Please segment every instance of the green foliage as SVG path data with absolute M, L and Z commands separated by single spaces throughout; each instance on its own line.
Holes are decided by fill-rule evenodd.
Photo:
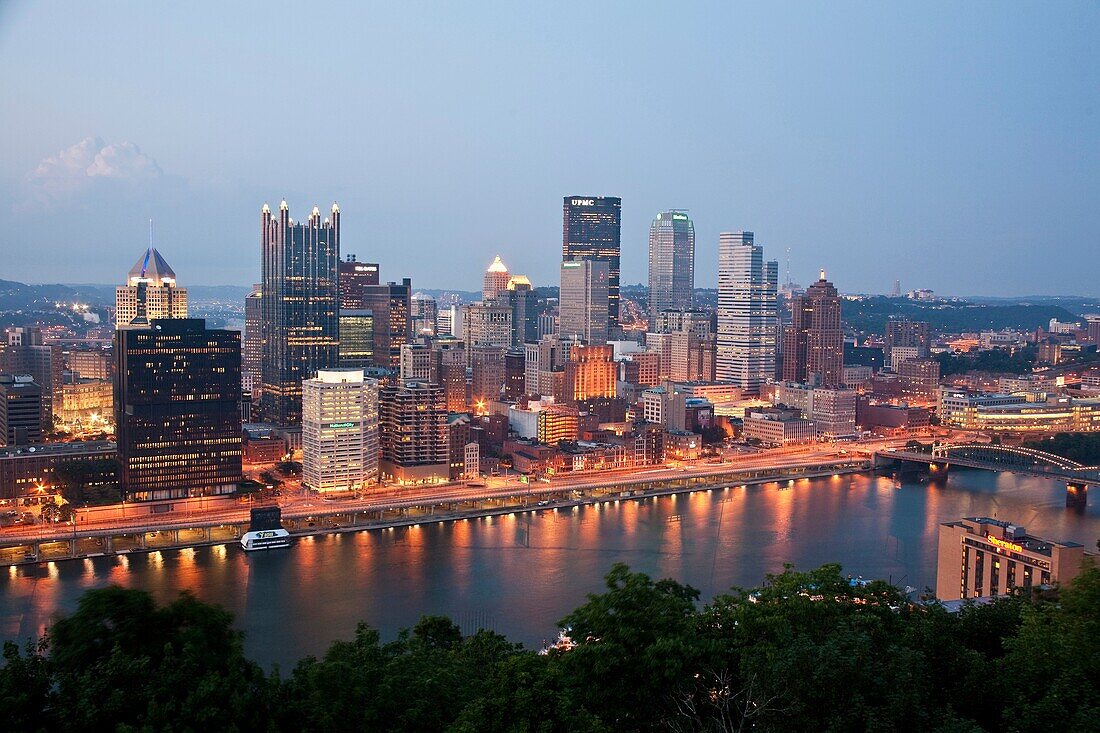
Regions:
M 951 614 L 940 605 L 916 605 L 886 582 L 851 583 L 836 564 L 801 573 L 788 567 L 755 590 L 733 589 L 700 608 L 698 591 L 671 580 L 657 580 L 615 564 L 603 589 L 562 620 L 576 645 L 536 655 L 487 630 L 465 637 L 450 619 L 429 615 L 388 643 L 362 623 L 351 640 L 335 642 L 322 657 L 302 659 L 287 678 L 265 673 L 245 658 L 229 613 L 185 595 L 159 608 L 147 593 L 114 587 L 87 592 L 72 615 L 60 618 L 36 646 L 5 644 L 0 669 L 0 701 L 6 729 L 54 731 L 451 731 L 455 733 L 598 733 L 638 731 L 957 731 L 1095 730 L 1100 711 L 1100 570 L 1089 566 L 1071 585 L 1047 596 L 1016 595 Z
M 1025 447 L 1040 450 L 1060 456 L 1087 466 L 1100 465 L 1100 433 L 1060 433 L 1049 438 L 1031 441 L 1024 443 Z
M 114 503 L 122 500 L 118 479 L 119 465 L 114 457 L 88 460 L 76 460 L 61 462 L 54 469 L 53 476 L 65 500 L 71 504 L 77 505 Z
M 1010 374 L 1020 374 L 1031 373 L 1037 353 L 1033 346 L 1011 351 L 1004 349 L 991 349 L 957 355 L 945 351 L 935 356 L 940 364 L 941 376 L 945 376 L 973 371 Z

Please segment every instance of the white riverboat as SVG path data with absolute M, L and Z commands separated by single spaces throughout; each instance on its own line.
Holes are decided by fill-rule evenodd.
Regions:
M 285 528 L 259 530 L 249 531 L 243 534 L 240 541 L 242 548 L 246 551 L 254 551 L 274 549 L 289 547 L 291 543 L 290 534 Z

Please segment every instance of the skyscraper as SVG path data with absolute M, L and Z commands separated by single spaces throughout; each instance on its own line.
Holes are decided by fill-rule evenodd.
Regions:
M 733 382 L 749 395 L 758 395 L 761 385 L 774 376 L 776 356 L 778 263 L 774 261 L 764 262 L 762 247 L 754 244 L 753 232 L 739 231 L 720 234 L 719 249 L 718 326 L 716 363 L 716 380 Z
M 908 347 L 917 349 L 916 358 L 928 357 L 930 349 L 930 335 L 928 322 L 916 321 L 900 318 L 896 319 L 887 320 L 885 337 L 884 360 L 887 364 L 891 363 L 891 352 L 894 347 Z
M 381 428 L 380 451 L 380 472 L 400 482 L 444 480 L 449 476 L 447 410 L 443 387 L 413 381 L 391 386 L 384 386 L 380 388 L 379 407 Z
M 0 446 L 30 445 L 42 442 L 43 434 L 42 411 L 41 407 L 43 390 L 29 375 L 0 374 Z
M 156 249 L 150 246 L 130 270 L 127 277 L 127 284 L 116 288 L 116 324 L 120 327 L 128 326 L 136 320 L 139 325 L 147 324 L 151 319 L 168 318 L 186 318 L 188 313 L 187 290 L 177 287 L 175 273 Z
M 508 285 L 507 295 L 512 308 L 512 345 L 519 348 L 524 344 L 538 340 L 538 331 L 537 324 L 538 314 L 536 310 L 537 300 L 530 281 L 525 275 L 515 275 L 510 278 Z
M 596 345 L 606 344 L 609 335 L 607 314 L 610 271 L 608 262 L 599 260 L 563 261 L 560 269 L 559 316 L 559 332 L 562 338 L 579 338 L 589 344 Z
M 121 484 L 125 497 L 136 501 L 231 493 L 236 487 L 242 473 L 242 438 L 239 405 L 241 397 L 241 344 L 239 331 L 206 329 L 204 319 L 153 320 L 147 327 L 118 329 L 115 338 L 116 373 L 114 402 Z
M 507 290 L 510 277 L 508 270 L 498 254 L 491 264 L 484 275 L 482 296 L 485 301 L 498 298 L 500 293 Z
M 399 367 L 401 346 L 409 341 L 412 333 L 411 325 L 412 293 L 411 280 L 405 277 L 401 283 L 390 282 L 385 284 L 365 285 L 361 288 L 361 308 L 368 310 L 373 314 L 374 360 L 375 366 L 395 369 Z
M 438 303 L 432 296 L 421 292 L 411 295 L 410 306 L 411 329 L 414 336 L 435 336 L 438 329 Z
M 841 305 L 836 288 L 825 279 L 825 274 L 823 269 L 818 281 L 808 287 L 805 293 L 792 298 L 792 322 L 785 328 L 783 342 L 783 381 L 807 383 L 815 386 L 834 387 L 843 384 L 843 332 L 841 326 Z
M 242 382 L 244 387 L 251 391 L 252 399 L 256 400 L 261 391 L 262 379 L 261 369 L 263 336 L 262 331 L 262 284 L 256 284 L 249 295 L 245 299 L 245 326 L 242 338 Z
M 567 196 L 563 202 L 563 261 L 596 260 L 606 262 L 608 266 L 607 316 L 609 333 L 615 334 L 619 326 L 620 298 L 620 259 L 621 197 L 601 197 Z
M 261 214 L 263 338 L 261 367 L 262 377 L 261 413 L 264 420 L 282 427 L 296 427 L 301 422 L 301 383 L 319 370 L 335 367 L 339 359 L 338 314 L 339 297 L 338 284 L 340 213 L 337 205 L 333 204 L 330 218 L 323 218 L 316 206 L 305 222 L 296 223 L 290 218 L 288 204 L 282 201 L 277 216 L 264 204 Z
M 365 285 L 379 285 L 379 264 L 358 262 L 354 254 L 349 254 L 346 260 L 339 263 L 339 303 L 341 308 L 348 309 L 363 309 L 362 289 Z
M 60 413 L 62 406 L 64 355 L 59 345 L 46 343 L 41 329 L 37 327 L 17 327 L 6 330 L 7 344 L 0 347 L 0 371 L 16 375 L 29 375 L 41 389 L 41 430 L 47 433 L 53 430 L 54 413 Z
M 649 305 L 651 317 L 664 310 L 689 310 L 693 305 L 695 236 L 693 223 L 683 211 L 670 210 L 658 214 L 651 224 L 649 236 Z
M 362 369 L 343 370 L 320 370 L 316 377 L 303 381 L 303 461 L 302 482 L 305 487 L 318 491 L 356 491 L 378 478 L 379 442 L 378 382 L 365 378 Z
M 361 309 L 345 309 L 341 308 L 339 312 L 339 331 L 340 335 L 339 354 L 339 363 L 342 368 L 366 368 L 374 365 L 374 319 L 372 311 Z

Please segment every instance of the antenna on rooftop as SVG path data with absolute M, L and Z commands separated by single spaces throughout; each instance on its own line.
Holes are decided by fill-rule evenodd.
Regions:
M 149 220 L 149 247 L 152 248 L 154 239 L 153 236 L 153 220 L 151 217 Z
M 791 284 L 790 265 L 790 258 L 791 248 L 787 247 L 786 251 L 787 255 L 786 264 L 786 283 L 788 286 Z

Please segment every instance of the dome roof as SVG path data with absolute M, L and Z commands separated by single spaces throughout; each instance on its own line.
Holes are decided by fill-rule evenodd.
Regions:
M 159 286 L 165 279 L 175 283 L 176 275 L 174 271 L 155 248 L 149 247 L 129 271 L 128 278 L 130 282 L 143 280 L 150 281 Z

